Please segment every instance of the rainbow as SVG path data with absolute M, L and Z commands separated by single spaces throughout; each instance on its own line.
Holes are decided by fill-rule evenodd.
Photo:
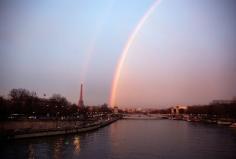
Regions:
M 161 0 L 156 0 L 150 7 L 147 11 L 142 17 L 130 35 L 127 42 L 124 47 L 121 55 L 117 65 L 113 80 L 111 90 L 110 100 L 109 102 L 111 106 L 115 106 L 116 102 L 117 88 L 120 77 L 121 71 L 126 58 L 130 47 L 134 41 L 136 37 L 137 34 L 144 24 L 148 18 L 159 4 L 160 4 Z
M 107 8 L 104 11 L 104 15 L 98 20 L 97 21 L 95 27 L 95 33 L 90 41 L 90 43 L 88 45 L 88 49 L 86 50 L 84 62 L 83 64 L 80 73 L 81 71 L 80 79 L 80 83 L 85 83 L 86 79 L 86 77 L 89 67 L 90 62 L 94 53 L 94 52 L 98 38 L 102 31 L 102 29 L 105 23 L 105 20 L 110 16 L 110 12 L 111 12 L 113 7 L 114 7 L 115 0 L 111 0 L 113 1 L 109 1 Z

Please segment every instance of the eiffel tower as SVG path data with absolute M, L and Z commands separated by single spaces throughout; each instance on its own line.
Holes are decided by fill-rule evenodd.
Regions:
M 78 103 L 78 107 L 84 107 L 83 94 L 83 84 L 81 84 L 80 91 L 80 98 Z

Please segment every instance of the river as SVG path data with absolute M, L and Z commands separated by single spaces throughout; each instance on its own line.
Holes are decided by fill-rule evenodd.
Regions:
M 31 158 L 29 159 L 37 158 L 44 159 L 53 158 L 57 159 L 64 158 L 99 159 L 236 159 L 236 129 L 216 125 L 212 125 L 197 123 L 192 123 L 183 121 L 165 120 L 120 120 L 99 130 L 81 134 L 65 135 L 49 137 L 45 137 L 30 139 L 24 139 L 7 141 L 0 143 L 0 158 L 2 159 Z

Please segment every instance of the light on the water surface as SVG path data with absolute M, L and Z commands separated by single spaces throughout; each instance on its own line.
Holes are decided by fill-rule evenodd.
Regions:
M 77 154 L 79 154 L 80 150 L 80 140 L 79 136 L 76 136 L 74 139 L 73 143 L 74 145 L 74 152 Z

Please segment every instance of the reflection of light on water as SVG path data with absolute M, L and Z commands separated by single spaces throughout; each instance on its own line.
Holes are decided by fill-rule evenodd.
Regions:
M 110 127 L 110 134 L 112 138 L 116 137 L 114 136 L 117 135 L 117 123 L 113 123 L 115 124 L 111 124 Z
M 28 148 L 28 159 L 34 159 L 35 157 L 35 152 L 34 148 L 32 144 L 30 144 Z
M 118 131 L 117 132 L 118 126 L 117 128 L 117 123 L 113 123 L 112 125 L 111 123 L 110 130 L 110 138 L 112 139 L 110 139 L 112 142 L 112 146 L 115 147 L 116 150 L 118 148 L 120 139 L 119 138 L 119 134 L 117 133 Z
M 75 147 L 74 150 L 75 153 L 78 154 L 79 154 L 80 150 L 80 139 L 77 135 L 74 139 L 73 143 Z
M 53 148 L 54 146 L 53 152 L 54 150 L 53 154 L 53 158 L 58 159 L 56 158 L 61 158 L 62 149 L 63 147 L 64 139 L 60 137 L 57 141 L 56 139 L 56 143 L 55 141 Z

